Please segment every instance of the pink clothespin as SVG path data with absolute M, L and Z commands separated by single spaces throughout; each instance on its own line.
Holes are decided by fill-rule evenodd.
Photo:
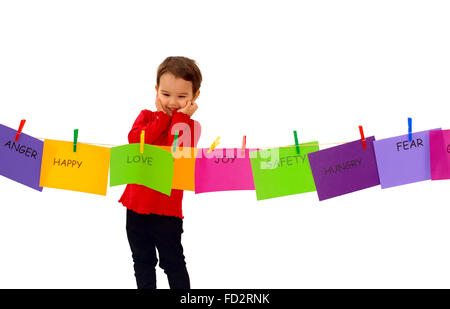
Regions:
M 19 137 L 21 133 L 23 128 L 26 121 L 25 119 L 22 119 L 20 123 L 19 129 L 17 131 L 15 138 L 15 142 L 17 142 Z

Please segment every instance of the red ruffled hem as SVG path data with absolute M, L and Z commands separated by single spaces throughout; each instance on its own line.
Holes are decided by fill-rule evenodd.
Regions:
M 168 216 L 172 216 L 184 219 L 184 216 L 177 214 L 170 213 L 157 211 L 158 210 L 151 210 L 131 207 L 130 205 L 126 205 L 123 203 L 122 202 L 122 206 L 135 212 L 141 214 L 154 214 Z
M 144 214 L 154 214 L 168 216 L 172 216 L 184 219 L 181 206 L 182 202 L 182 195 L 178 197 L 173 197 L 173 200 L 160 201 L 156 196 L 152 196 L 153 193 L 158 195 L 162 193 L 152 191 L 147 192 L 149 188 L 142 188 L 147 194 L 139 190 L 140 185 L 133 185 L 138 187 L 133 189 L 137 189 L 135 193 L 139 192 L 137 199 L 141 202 L 136 203 L 136 198 L 130 202 L 130 191 L 132 191 L 128 184 L 122 196 L 118 201 L 120 203 L 125 207 L 137 213 Z M 181 190 L 172 190 L 172 195 L 177 196 Z

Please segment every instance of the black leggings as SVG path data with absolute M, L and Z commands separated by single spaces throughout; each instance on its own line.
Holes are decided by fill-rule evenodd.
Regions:
M 171 289 L 190 289 L 190 282 L 183 253 L 183 248 L 181 244 L 182 224 L 182 219 L 177 217 L 157 215 L 155 214 L 139 214 L 131 210 L 127 209 L 127 216 L 126 227 L 128 239 L 132 253 L 134 264 L 135 275 L 138 289 L 156 289 L 156 273 L 155 268 L 158 261 L 156 254 L 156 248 L 158 251 L 160 262 L 159 264 L 168 277 L 169 285 Z

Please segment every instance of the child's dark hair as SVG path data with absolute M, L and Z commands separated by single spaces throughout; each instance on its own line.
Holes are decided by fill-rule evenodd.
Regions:
M 165 59 L 159 66 L 157 72 L 157 85 L 159 88 L 160 78 L 164 73 L 168 72 L 172 73 L 175 77 L 184 79 L 184 80 L 192 82 L 193 94 L 195 97 L 195 93 L 200 89 L 200 87 L 202 80 L 202 76 L 200 70 L 197 65 L 195 61 L 186 57 L 178 56 L 170 56 Z

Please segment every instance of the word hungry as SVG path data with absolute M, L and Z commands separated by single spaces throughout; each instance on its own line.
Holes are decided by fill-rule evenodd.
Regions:
M 417 140 L 413 140 L 410 142 L 407 140 L 401 142 L 397 142 L 396 147 L 397 145 L 397 149 L 398 153 L 400 150 L 407 150 L 421 146 L 423 147 L 423 140 L 419 138 L 415 139 Z
M 362 158 L 359 159 L 346 161 L 341 164 L 340 163 L 335 166 L 331 166 L 328 168 L 324 168 L 324 171 L 325 175 L 330 174 L 335 174 L 344 170 L 347 170 L 361 165 L 362 161 Z
M 281 158 L 270 161 L 264 162 L 265 163 L 265 167 L 261 166 L 262 169 L 271 169 L 279 167 L 289 166 L 298 165 L 300 161 L 300 163 L 304 163 L 307 155 L 303 155 L 299 154 L 294 156 L 281 157 Z M 261 164 L 263 163 L 262 161 Z
M 83 162 L 81 161 L 73 160 L 69 160 L 71 159 L 61 161 L 59 158 L 57 162 L 55 157 L 54 160 L 53 165 L 55 165 L 67 167 L 72 167 L 77 166 L 77 168 L 80 168 Z
M 132 157 L 130 161 L 130 156 L 127 156 L 127 163 L 139 163 L 141 162 L 145 164 L 146 163 L 151 166 L 152 166 L 152 157 L 148 156 L 140 155 L 136 155 Z
M 36 159 L 37 151 L 36 151 L 33 149 L 24 145 L 17 144 L 13 141 L 10 140 L 3 145 L 9 148 L 9 149 L 25 155 L 26 157 L 30 157 Z M 12 145 L 11 143 L 12 141 Z

